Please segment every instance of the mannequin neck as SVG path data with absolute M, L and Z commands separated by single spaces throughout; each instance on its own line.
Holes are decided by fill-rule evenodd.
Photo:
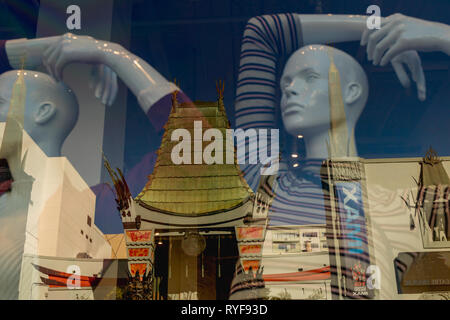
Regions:
M 329 158 L 328 148 L 329 142 L 329 130 L 327 129 L 318 131 L 305 133 L 305 139 L 306 159 L 325 159 Z M 348 129 L 348 137 L 349 137 L 346 148 L 351 153 L 347 156 L 357 156 L 354 135 L 354 126 L 349 126 L 347 123 Z M 355 150 L 356 154 L 352 154 L 351 150 Z
M 37 143 L 41 150 L 45 153 L 47 157 L 59 157 L 61 156 L 61 152 L 62 142 L 45 140 L 41 141 L 37 142 Z

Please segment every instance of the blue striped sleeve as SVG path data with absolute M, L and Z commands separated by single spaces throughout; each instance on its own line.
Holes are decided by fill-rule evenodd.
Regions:
M 266 128 L 275 128 L 277 122 L 276 111 L 278 104 L 276 97 L 277 80 L 276 78 L 279 61 L 283 58 L 289 56 L 302 45 L 300 18 L 298 14 L 275 14 L 255 17 L 249 20 L 244 31 L 241 47 L 241 52 L 235 104 L 236 128 L 246 129 L 251 128 L 259 129 Z M 249 185 L 256 186 L 260 175 L 246 176 Z M 260 166 L 258 165 L 240 165 L 244 172 L 256 172 L 247 168 L 245 166 Z M 247 152 L 258 152 L 255 150 Z

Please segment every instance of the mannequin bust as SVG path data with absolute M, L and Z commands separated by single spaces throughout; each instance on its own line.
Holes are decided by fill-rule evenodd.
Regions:
M 307 158 L 321 159 L 330 158 L 328 150 L 329 146 L 330 116 L 329 81 L 330 57 L 331 55 L 340 74 L 340 86 L 345 112 L 340 120 L 336 121 L 337 130 L 345 130 L 348 136 L 347 141 L 340 141 L 347 144 L 344 149 L 353 151 L 347 155 L 352 156 L 357 156 L 354 144 L 354 129 L 357 121 L 366 103 L 368 95 L 368 81 L 364 71 L 357 61 L 352 57 L 344 52 L 337 49 L 322 45 L 312 45 L 301 48 L 291 55 L 285 67 L 280 83 L 282 91 L 281 112 L 283 123 L 287 132 L 293 136 L 304 135 Z
M 61 156 L 61 148 L 63 143 L 76 124 L 78 117 L 78 103 L 76 98 L 71 89 L 61 82 L 57 82 L 52 78 L 46 74 L 40 72 L 30 71 L 22 71 L 27 91 L 25 103 L 24 128 L 34 141 L 45 153 L 49 157 L 57 157 Z M 0 122 L 5 122 L 6 120 L 10 103 L 13 85 L 18 77 L 18 71 L 10 71 L 0 75 Z
M 357 157 L 354 135 L 354 128 L 365 106 L 368 96 L 368 82 L 365 72 L 355 59 L 343 51 L 324 45 L 309 45 L 295 51 L 287 61 L 280 82 L 282 94 L 280 108 L 284 129 L 295 141 L 300 134 L 304 138 L 306 153 L 305 161 L 288 166 L 287 171 L 281 170 L 270 184 L 276 195 L 272 203 L 270 211 L 270 225 L 325 225 L 326 213 L 322 189 L 321 168 L 323 160 L 336 156 L 340 158 L 350 158 Z M 333 70 L 339 72 L 337 84 L 333 84 L 330 77 Z M 336 150 L 344 150 L 339 154 L 330 154 L 331 146 Z

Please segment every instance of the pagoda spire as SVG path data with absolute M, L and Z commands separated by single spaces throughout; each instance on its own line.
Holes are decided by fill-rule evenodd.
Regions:
M 330 114 L 329 145 L 329 157 L 331 158 L 353 156 L 356 149 L 349 144 L 354 144 L 354 140 L 349 141 L 349 137 L 344 103 L 342 95 L 341 84 L 339 72 L 335 64 L 332 49 L 333 48 L 328 49 L 328 54 L 330 62 L 328 79 Z
M 218 98 L 218 102 L 219 110 L 220 111 L 225 113 L 224 103 L 223 100 L 224 86 L 224 82 L 223 80 L 219 80 L 217 81 L 216 82 L 216 89 Z
M 177 107 L 178 107 L 178 101 L 177 96 L 179 92 L 179 90 L 174 90 L 172 93 L 172 112 L 175 112 Z M 175 79 L 174 77 L 174 82 L 175 86 L 179 87 L 179 82 L 177 83 L 176 77 Z
M 8 158 L 14 161 L 18 161 L 20 162 L 22 150 L 22 144 L 24 124 L 24 119 L 26 95 L 26 87 L 24 79 L 24 69 L 17 71 L 18 76 L 13 86 L 10 104 L 0 149 L 0 158 Z

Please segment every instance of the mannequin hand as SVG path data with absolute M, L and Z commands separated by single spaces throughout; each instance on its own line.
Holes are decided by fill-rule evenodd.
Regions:
M 410 71 L 413 81 L 416 82 L 418 97 L 420 101 L 424 101 L 426 97 L 426 83 L 424 73 L 422 67 L 420 58 L 416 51 L 406 51 L 401 53 L 394 57 L 391 61 L 392 66 L 397 76 L 403 87 L 408 88 L 411 84 L 409 77 L 405 70 L 404 65 L 406 65 Z
M 94 89 L 95 95 L 103 104 L 109 106 L 113 104 L 117 94 L 118 90 L 117 77 L 116 73 L 107 66 L 103 64 L 98 64 L 93 67 L 90 82 L 90 88 Z
M 366 28 L 363 33 L 361 41 L 361 45 L 367 45 L 368 60 L 373 60 L 374 65 L 379 65 L 384 66 L 400 53 L 410 50 L 427 51 L 434 51 L 439 49 L 449 36 L 450 32 L 450 27 L 444 24 L 427 21 L 398 14 L 395 14 L 388 17 L 382 22 L 382 27 L 378 30 L 370 30 Z
M 61 81 L 64 68 L 69 64 L 73 62 L 79 62 L 92 64 L 96 64 L 94 67 L 91 82 L 91 88 L 95 88 L 95 94 L 97 98 L 101 99 L 104 104 L 111 105 L 113 102 L 117 93 L 117 75 L 107 66 L 102 64 L 105 50 L 109 50 L 112 44 L 107 42 L 97 40 L 89 36 L 79 36 L 68 33 L 61 36 L 52 44 L 46 49 L 43 55 L 43 63 L 49 72 L 56 80 Z
M 99 41 L 89 36 L 82 36 L 74 35 L 70 33 L 66 33 L 60 37 L 44 51 L 43 58 L 43 63 L 46 67 L 48 71 L 56 80 L 61 81 L 62 79 L 62 73 L 65 67 L 72 62 L 78 62 L 94 64 L 103 63 L 104 49 L 108 48 L 109 43 L 103 41 Z

